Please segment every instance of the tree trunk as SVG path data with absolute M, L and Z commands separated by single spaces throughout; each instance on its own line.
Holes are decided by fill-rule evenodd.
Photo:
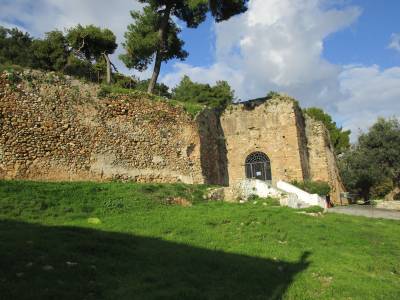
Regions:
M 154 89 L 156 85 L 157 81 L 159 75 L 164 54 L 167 50 L 167 42 L 168 28 L 168 24 L 172 7 L 173 6 L 167 5 L 163 14 L 160 26 L 158 33 L 159 37 L 159 45 L 157 50 L 156 53 L 155 63 L 152 76 L 148 87 L 148 93 L 153 93 Z
M 148 93 L 153 93 L 154 91 L 155 86 L 160 72 L 161 66 L 162 61 L 161 56 L 160 50 L 157 50 L 156 56 L 155 63 L 152 76 L 148 87 Z
M 400 189 L 399 187 L 395 187 L 393 190 L 386 195 L 384 200 L 387 201 L 394 201 L 394 197 L 398 194 L 400 194 Z
M 107 75 L 106 80 L 107 84 L 111 84 L 111 63 L 109 58 L 107 54 L 105 53 L 103 53 L 103 55 L 106 61 L 107 67 Z

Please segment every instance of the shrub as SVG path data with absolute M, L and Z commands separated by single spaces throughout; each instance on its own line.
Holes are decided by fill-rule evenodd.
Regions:
M 103 98 L 108 96 L 112 91 L 111 87 L 106 85 L 102 85 L 97 95 L 99 98 Z
M 382 199 L 389 193 L 393 190 L 393 181 L 389 178 L 385 178 L 380 182 L 375 184 L 371 189 L 371 196 L 375 199 Z
M 303 181 L 298 181 L 294 180 L 296 181 L 292 181 L 292 184 L 301 189 L 311 194 L 317 194 L 321 196 L 325 196 L 330 194 L 331 189 L 328 183 L 323 181 L 314 181 L 308 180 L 301 182 Z

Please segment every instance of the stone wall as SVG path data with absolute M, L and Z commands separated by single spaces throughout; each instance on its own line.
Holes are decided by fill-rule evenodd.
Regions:
M 229 185 L 234 185 L 246 178 L 245 171 L 245 160 L 250 153 L 258 151 L 265 153 L 269 158 L 271 163 L 272 179 L 273 186 L 280 180 L 288 182 L 295 180 L 320 180 L 328 182 L 332 189 L 331 197 L 334 202 L 340 203 L 340 194 L 344 189 L 336 164 L 336 160 L 330 140 L 328 132 L 323 124 L 303 115 L 296 101 L 286 96 L 281 96 L 266 101 L 253 104 L 244 104 L 234 105 L 228 108 L 221 117 L 221 122 L 225 137 L 227 149 L 227 159 L 229 178 Z
M 227 150 L 226 148 L 224 134 L 219 116 L 220 114 L 217 110 L 211 109 L 204 109 L 196 118 L 197 123 L 199 130 L 200 139 L 201 163 L 205 183 L 212 184 L 225 185 L 225 186 L 229 184 L 229 178 L 227 166 Z
M 10 82 L 6 73 L 0 76 L 0 178 L 13 179 L 57 180 L 98 180 L 121 179 L 139 181 L 201 183 L 205 181 L 200 158 L 200 138 L 196 122 L 179 106 L 174 106 L 164 101 L 150 100 L 142 95 L 118 96 L 101 99 L 97 98 L 98 88 L 93 85 L 83 84 L 70 78 L 64 79 L 35 72 L 25 72 L 20 76 L 25 78 L 20 82 Z
M 317 121 L 306 115 L 305 114 L 306 133 L 308 144 L 310 176 L 313 180 L 318 180 L 328 182 L 331 187 L 331 196 L 333 201 L 340 204 L 340 193 L 344 191 L 345 189 L 341 180 L 338 168 L 336 162 L 336 158 L 334 154 L 334 150 L 330 140 L 328 131 L 322 122 Z
M 299 139 L 300 134 L 297 119 L 298 109 L 296 103 L 288 98 L 283 97 L 278 99 L 273 99 L 259 105 L 251 106 L 242 104 L 230 106 L 224 113 L 221 118 L 221 122 L 225 137 L 228 154 L 227 157 L 228 162 L 229 184 L 235 184 L 245 178 L 245 160 L 247 156 L 253 152 L 259 151 L 265 153 L 269 158 L 271 162 L 272 180 L 274 185 L 279 180 L 304 180 L 304 175 L 308 173 L 305 169 L 307 158 L 301 155 L 307 153 L 303 151 L 303 141 Z
M 84 84 L 74 79 L 33 71 L 26 71 L 18 76 L 24 80 L 4 73 L 0 75 L 0 179 L 65 180 L 107 180 L 116 179 L 143 182 L 174 182 L 234 185 L 245 178 L 245 159 L 252 152 L 261 151 L 269 156 L 271 163 L 273 185 L 279 180 L 288 181 L 310 179 L 328 181 L 333 188 L 332 199 L 338 202 L 340 193 L 343 189 L 327 131 L 322 123 L 304 117 L 296 102 L 285 96 L 263 101 L 229 106 L 222 114 L 210 109 L 205 109 L 194 118 L 179 105 L 142 93 L 134 92 L 128 95 L 112 95 L 102 98 L 97 97 L 100 88 L 96 85 Z

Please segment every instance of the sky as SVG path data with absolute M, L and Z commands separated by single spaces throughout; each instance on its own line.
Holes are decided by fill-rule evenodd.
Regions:
M 287 94 L 299 100 L 302 107 L 318 106 L 328 112 L 341 127 L 351 130 L 353 142 L 361 131 L 365 131 L 380 117 L 400 117 L 400 23 L 398 18 L 400 0 L 250 0 L 248 12 L 216 25 L 210 17 L 196 29 L 187 29 L 182 23 L 178 23 L 182 28 L 181 38 L 185 41 L 185 48 L 191 55 L 184 61 L 171 61 L 163 65 L 160 80 L 171 87 L 176 87 L 183 75 L 188 75 L 195 81 L 213 84 L 218 80 L 227 80 L 235 91 L 237 99 L 244 100 L 265 96 L 271 90 Z M 116 35 L 119 43 L 123 42 L 123 36 L 128 24 L 132 22 L 129 11 L 142 8 L 136 0 L 0 0 L 0 25 L 19 28 L 29 32 L 36 37 L 42 37 L 45 32 L 55 29 L 64 29 L 80 23 L 110 28 Z M 112 59 L 122 73 L 148 78 L 151 73 L 151 67 L 142 73 L 126 69 L 117 56 L 124 51 L 120 45 Z

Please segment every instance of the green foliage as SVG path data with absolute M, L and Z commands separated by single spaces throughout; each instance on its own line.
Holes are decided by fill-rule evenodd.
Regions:
M 75 27 L 69 29 L 67 35 L 67 39 L 71 48 L 76 51 L 77 55 L 89 61 L 97 61 L 105 55 L 109 55 L 113 53 L 117 49 L 116 37 L 112 31 L 108 29 L 102 29 L 93 25 L 89 25 L 84 27 L 80 24 Z
M 70 75 L 83 79 L 85 79 L 91 81 L 96 81 L 97 79 L 97 72 L 92 63 L 88 61 L 77 58 L 75 55 L 72 54 L 68 57 L 67 64 L 64 69 L 64 73 Z
M 245 12 L 247 9 L 247 4 L 248 0 L 233 0 L 229 1 L 223 0 L 208 0 L 209 4 L 211 13 L 214 17 L 217 22 L 220 22 L 226 20 L 235 15 Z M 208 2 L 206 1 L 202 0 L 204 1 L 202 2 Z
M 372 187 L 371 188 L 371 195 L 373 199 L 382 199 L 394 189 L 392 188 L 394 188 L 392 179 L 388 177 L 380 179 L 380 177 L 378 181 L 379 182 L 374 183 Z
M 266 99 L 267 97 L 267 99 L 271 99 L 279 97 L 280 95 L 279 93 L 274 91 L 270 91 L 267 95 Z
M 103 85 L 105 84 L 101 85 L 101 86 L 97 96 L 101 98 L 108 97 L 114 95 L 130 95 L 135 96 L 146 97 L 151 98 L 149 94 L 133 89 L 129 89 L 121 87 L 117 85 Z
M 23 72 L 24 70 L 24 68 L 18 65 L 8 64 L 0 64 L 0 72 L 2 72 L 7 71 L 8 73 L 13 72 Z
M 153 94 L 158 96 L 167 98 L 171 98 L 171 94 L 169 91 L 169 87 L 166 85 L 162 83 L 156 83 L 153 93 Z M 144 80 L 138 81 L 135 87 L 135 89 L 141 91 L 146 92 L 150 81 L 150 79 L 146 79 L 148 80 Z
M 22 32 L 16 28 L 10 29 L 0 26 L 0 64 L 9 65 L 13 64 L 25 67 L 29 67 L 32 63 L 32 52 L 31 54 L 32 37 L 27 33 Z
M 203 105 L 196 103 L 182 101 L 178 101 L 173 99 L 168 100 L 168 102 L 172 105 L 179 106 L 183 107 L 186 112 L 192 116 L 192 118 L 193 118 L 205 108 Z
M 335 151 L 335 154 L 338 155 L 344 152 L 349 149 L 350 145 L 350 137 L 351 131 L 349 130 L 345 131 L 334 122 L 329 114 L 325 113 L 322 109 L 314 107 L 310 107 L 312 108 L 305 109 L 304 112 L 311 117 L 317 121 L 321 121 L 329 131 L 330 138 Z
M 104 60 L 108 60 L 108 55 L 112 54 L 117 47 L 115 35 L 109 29 L 101 29 L 91 25 L 84 27 L 80 25 L 69 29 L 66 36 L 60 31 L 56 30 L 46 33 L 45 39 L 32 39 L 28 33 L 24 33 L 16 29 L 7 29 L 0 26 L 0 65 L 16 65 L 52 71 L 60 71 L 66 74 L 71 75 L 91 81 L 101 82 L 107 69 L 107 65 Z
M 110 95 L 112 91 L 112 87 L 108 85 L 102 85 L 100 88 L 100 89 L 97 95 L 100 98 L 104 98 Z
M 147 6 L 143 10 L 143 12 L 135 11 L 130 12 L 134 22 L 128 26 L 128 30 L 125 34 L 125 41 L 123 44 L 126 53 L 119 56 L 128 68 L 133 68 L 142 71 L 147 69 L 148 65 L 152 63 L 154 58 L 154 55 L 160 45 L 159 36 L 160 16 L 151 6 Z M 182 49 L 184 44 L 184 43 L 178 36 L 181 30 L 179 28 L 172 20 L 169 20 L 168 27 L 168 32 L 165 46 L 166 50 L 162 54 L 161 61 L 167 61 L 173 59 L 185 59 L 188 55 L 188 53 Z
M 361 148 L 365 149 L 375 166 L 379 168 L 384 175 L 392 179 L 394 184 L 399 187 L 400 183 L 400 121 L 397 119 L 386 119 L 380 118 L 370 129 L 368 133 L 361 134 L 359 138 L 359 144 Z
M 61 31 L 56 30 L 46 33 L 45 39 L 41 40 L 34 40 L 32 44 L 32 54 L 33 56 L 32 67 L 45 70 L 58 71 L 62 71 L 65 67 L 67 65 L 69 53 L 68 44 L 66 39 Z
M 162 62 L 165 62 L 174 58 L 183 60 L 189 55 L 183 48 L 184 43 L 179 37 L 180 29 L 175 20 L 181 20 L 190 28 L 195 28 L 205 20 L 209 10 L 218 22 L 228 19 L 233 15 L 245 12 L 247 0 L 235 0 L 231 1 L 217 0 L 212 1 L 202 0 L 174 0 L 168 1 L 138 0 L 142 3 L 146 4 L 142 11 L 132 11 L 131 14 L 134 22 L 128 26 L 128 30 L 125 34 L 125 41 L 123 44 L 125 51 L 120 57 L 128 68 L 134 68 L 141 71 L 146 69 L 154 60 L 154 68 L 152 78 L 149 84 L 149 91 L 153 92 L 154 85 L 159 75 Z
M 292 184 L 301 189 L 311 194 L 317 194 L 321 196 L 325 196 L 330 194 L 331 189 L 330 185 L 326 182 L 322 181 L 311 181 L 313 180 L 297 181 L 296 180 L 291 182 Z
M 17 70 L 11 67 L 10 67 L 6 69 L 7 80 L 9 83 L 12 89 L 15 90 L 18 83 L 21 82 L 21 78 L 22 79 L 20 75 L 18 75 Z
M 339 164 L 342 176 L 347 189 L 356 193 L 360 193 L 364 200 L 368 202 L 372 189 L 378 190 L 377 195 L 381 195 L 383 185 L 388 189 L 388 180 L 392 180 L 392 188 L 400 186 L 400 152 L 400 123 L 398 119 L 385 119 L 381 118 L 370 128 L 369 132 L 360 135 L 357 144 L 341 157 Z
M 164 97 L 160 97 L 156 95 L 151 94 L 135 89 L 129 89 L 120 87 L 116 85 L 102 85 L 99 91 L 97 96 L 100 98 L 110 97 L 114 95 L 130 95 L 134 97 L 147 98 L 154 101 L 165 101 L 169 104 L 173 106 L 180 106 L 193 118 L 201 111 L 204 109 L 204 106 L 196 103 L 187 102 L 183 102 L 171 99 L 167 99 Z
M 323 218 L 312 218 L 292 209 L 251 204 L 234 204 L 201 200 L 205 186 L 187 185 L 100 183 L 47 183 L 4 181 L 0 183 L 0 252 L 1 296 L 5 299 L 229 299 L 320 299 L 397 299 L 400 265 L 399 223 L 391 220 L 381 220 L 327 213 Z M 195 204 L 191 208 L 161 204 L 164 198 L 182 196 Z M 44 269 L 49 265 L 54 268 L 50 271 Z M 94 225 L 87 221 L 93 217 Z
M 356 145 L 341 156 L 339 161 L 339 165 L 340 173 L 344 183 L 347 190 L 353 193 L 359 194 L 363 197 L 365 201 L 369 200 L 371 189 L 375 183 L 380 182 L 382 178 L 381 172 L 374 166 L 373 161 L 370 161 L 370 157 L 367 151 L 358 145 Z
M 93 25 L 83 26 L 80 24 L 68 30 L 67 39 L 69 44 L 77 58 L 92 64 L 89 79 L 92 80 L 97 77 L 99 83 L 102 79 L 100 75 L 102 73 L 107 73 L 107 82 L 111 84 L 111 63 L 109 57 L 117 48 L 116 37 L 112 31 L 108 29 L 102 29 Z M 94 76 L 91 74 L 93 73 L 97 74 Z
M 194 203 L 202 200 L 203 193 L 207 187 L 205 186 L 194 186 L 178 184 L 145 184 L 141 185 L 135 184 L 112 183 L 106 184 L 78 183 L 73 185 L 66 183 L 43 184 L 39 183 L 11 182 L 0 182 L 0 194 L 3 198 L 0 202 L 1 211 L 0 216 L 5 214 L 27 218 L 68 216 L 75 217 L 82 217 L 86 218 L 95 216 L 102 218 L 107 215 L 123 213 L 135 208 L 157 207 L 162 205 L 164 199 L 168 197 L 183 197 L 189 201 Z M 24 189 L 28 187 L 28 191 Z M 57 201 L 53 200 L 57 197 Z
M 188 76 L 184 76 L 178 86 L 173 89 L 172 94 L 172 98 L 182 102 L 188 102 L 197 103 L 211 107 L 224 109 L 228 105 L 232 103 L 234 96 L 234 92 L 226 81 L 218 81 L 215 86 L 211 86 L 208 84 L 204 84 L 193 82 Z
M 127 89 L 134 89 L 139 81 L 136 77 L 132 76 L 132 77 L 119 73 L 115 73 L 114 75 L 113 82 L 116 86 Z
M 254 204 L 259 204 L 267 206 L 280 206 L 280 202 L 279 199 L 270 197 L 264 198 L 257 195 L 252 195 L 248 197 L 247 201 Z

